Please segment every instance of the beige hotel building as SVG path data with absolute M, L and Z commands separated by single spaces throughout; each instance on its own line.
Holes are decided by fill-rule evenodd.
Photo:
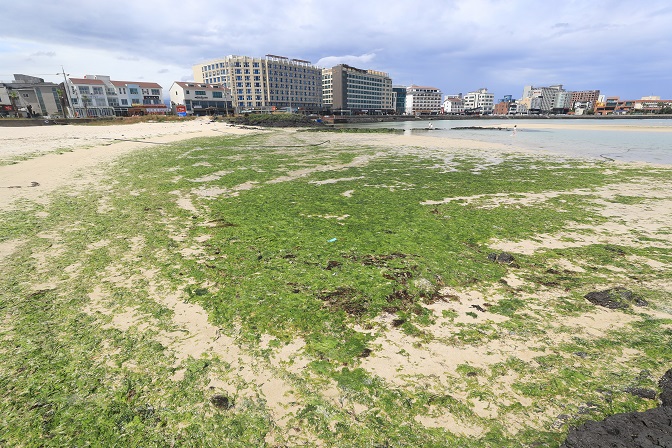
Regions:
M 308 61 L 283 57 L 269 54 L 262 58 L 232 55 L 222 58 L 208 61 L 192 66 L 195 83 L 218 84 L 230 89 L 234 106 L 237 112 L 250 111 L 270 111 L 281 109 L 296 111 L 317 112 L 322 110 L 322 70 Z

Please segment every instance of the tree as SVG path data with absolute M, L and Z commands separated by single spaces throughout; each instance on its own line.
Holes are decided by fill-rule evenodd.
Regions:
M 11 90 L 8 93 L 12 107 L 14 113 L 18 116 L 17 100 L 19 96 L 16 91 Z
M 85 117 L 88 118 L 88 105 L 90 100 L 88 96 L 89 95 L 82 95 L 82 100 L 85 111 Z
M 57 88 L 57 93 L 63 114 L 63 118 L 68 118 L 68 115 L 66 111 L 66 104 L 65 93 L 63 89 Z

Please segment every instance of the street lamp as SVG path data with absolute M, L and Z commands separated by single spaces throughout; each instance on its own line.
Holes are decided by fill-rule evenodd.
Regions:
M 62 72 L 57 74 L 58 75 L 62 74 L 64 78 L 64 88 L 66 96 L 68 103 L 72 109 L 72 111 L 71 109 L 66 107 L 67 111 L 66 111 L 68 115 L 70 115 L 71 116 L 66 118 L 73 118 L 74 116 L 74 108 L 72 104 L 70 93 L 70 89 L 68 85 L 67 78 L 68 77 L 65 77 L 70 75 L 68 73 L 67 76 L 62 65 Z

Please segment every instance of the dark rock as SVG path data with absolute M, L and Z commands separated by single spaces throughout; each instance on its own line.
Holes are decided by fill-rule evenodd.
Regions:
M 514 262 L 515 261 L 514 257 L 510 254 L 506 252 L 503 252 L 499 254 L 495 253 L 490 253 L 487 258 L 491 261 L 506 264 L 510 264 Z
M 628 289 L 620 287 L 616 287 L 610 289 L 588 293 L 584 297 L 592 303 L 596 305 L 605 307 L 611 309 L 618 309 L 629 308 L 631 304 L 638 306 L 648 306 L 647 302 L 634 294 Z
M 642 412 L 623 413 L 610 416 L 599 422 L 591 421 L 570 430 L 566 439 L 560 448 L 672 448 L 672 368 L 663 375 L 659 382 L 662 391 L 660 397 L 662 403 L 660 407 Z M 655 398 L 655 391 L 642 388 L 627 388 L 627 392 L 650 399 Z M 643 371 L 640 376 L 648 372 Z
M 662 403 L 662 406 L 672 406 L 672 368 L 663 375 L 658 384 L 661 389 L 660 399 Z
M 372 352 L 372 350 L 368 348 L 364 348 L 360 354 L 359 357 L 364 358 L 369 357 Z
M 664 406 L 643 412 L 624 413 L 611 416 L 600 422 L 591 421 L 571 430 L 561 448 L 672 448 L 672 407 Z
M 222 409 L 226 409 L 226 410 L 230 409 L 235 405 L 232 399 L 225 395 L 218 394 L 211 397 L 210 402 L 216 407 Z
M 652 400 L 656 399 L 657 393 L 655 390 L 646 388 L 636 387 L 629 387 L 624 389 L 625 392 L 638 397 L 646 399 Z

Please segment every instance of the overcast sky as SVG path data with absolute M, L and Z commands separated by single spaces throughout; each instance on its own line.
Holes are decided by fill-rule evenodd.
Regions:
M 115 80 L 160 82 L 166 93 L 173 81 L 193 80 L 192 64 L 232 54 L 262 57 L 268 53 L 306 60 L 325 68 L 341 63 L 388 72 L 395 85 L 418 84 L 440 88 L 444 94 L 465 93 L 486 86 L 497 100 L 508 93 L 519 99 L 525 85 L 539 86 L 561 84 L 568 90 L 601 90 L 602 94 L 634 100 L 649 94 L 672 100 L 672 0 L 435 0 L 414 1 L 408 0 L 244 0 L 202 0 L 198 2 L 171 0 L 117 0 L 108 2 L 75 0 L 4 0 L 0 12 L 0 81 L 10 81 L 14 73 L 32 74 L 57 83 L 61 65 L 72 78 L 96 73 L 110 76 Z

